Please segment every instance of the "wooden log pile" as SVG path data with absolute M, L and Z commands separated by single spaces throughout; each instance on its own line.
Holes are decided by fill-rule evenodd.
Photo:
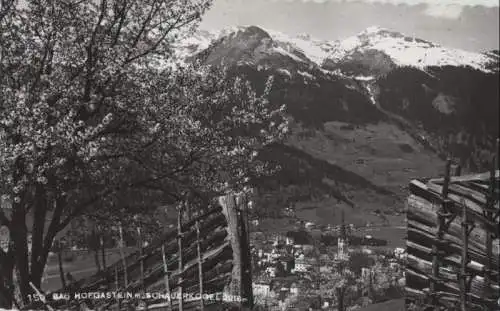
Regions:
M 408 296 L 429 301 L 429 305 L 437 304 L 461 310 L 469 307 L 471 311 L 476 307 L 495 307 L 497 300 L 500 296 L 499 277 L 500 252 L 499 248 L 499 170 L 488 173 L 423 180 L 413 180 L 409 186 L 410 194 L 408 198 L 407 221 L 408 226 L 407 241 L 408 257 L 406 275 L 406 291 Z

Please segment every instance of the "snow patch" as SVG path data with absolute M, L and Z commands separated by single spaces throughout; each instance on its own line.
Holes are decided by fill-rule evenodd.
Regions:
M 371 89 L 371 85 L 367 84 L 366 87 L 367 90 L 369 95 L 370 100 L 373 105 L 376 105 L 376 101 L 374 93 L 372 87 Z
M 346 85 L 347 88 L 353 90 L 357 89 L 352 85 Z
M 304 77 L 308 78 L 312 80 L 314 79 L 314 76 L 311 74 L 307 72 L 302 71 L 298 71 L 298 74 L 302 75 Z
M 277 72 L 284 74 L 290 77 L 292 76 L 292 75 L 289 70 L 281 68 L 279 68 L 278 70 L 277 68 Z
M 354 77 L 355 80 L 364 81 L 371 81 L 375 79 L 375 77 L 371 76 L 358 76 Z
M 305 62 L 305 61 L 292 53 L 288 51 L 287 51 L 281 47 L 277 46 L 279 47 L 275 47 L 272 49 L 273 51 L 289 57 L 296 61 L 301 62 Z

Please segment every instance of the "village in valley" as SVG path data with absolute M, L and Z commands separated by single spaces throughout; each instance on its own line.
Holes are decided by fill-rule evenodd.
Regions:
M 363 235 L 361 230 L 352 224 L 346 224 L 342 213 L 342 224 L 335 226 L 324 226 L 309 222 L 297 221 L 295 229 L 284 233 L 261 233 L 258 228 L 259 221 L 252 222 L 256 228 L 251 235 L 252 255 L 253 292 L 256 305 L 261 306 L 262 310 L 302 310 L 306 309 L 319 310 L 354 310 L 373 303 L 404 297 L 405 277 L 404 273 L 406 252 L 405 248 L 387 246 L 387 241 L 368 235 Z

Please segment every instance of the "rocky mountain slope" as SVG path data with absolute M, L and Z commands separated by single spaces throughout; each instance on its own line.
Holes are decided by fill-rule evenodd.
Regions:
M 259 187 L 266 198 L 261 204 L 274 214 L 283 207 L 295 204 L 299 210 L 307 210 L 314 215 L 305 213 L 303 217 L 327 219 L 334 217 L 331 206 L 354 208 L 363 220 L 369 210 L 391 210 L 403 207 L 404 188 L 411 178 L 439 175 L 443 171 L 445 156 L 452 156 L 463 165 L 465 170 L 474 171 L 486 169 L 498 134 L 498 51 L 475 53 L 442 47 L 436 44 L 377 27 L 371 27 L 357 35 L 342 41 L 330 42 L 313 39 L 306 35 L 294 37 L 253 26 L 232 28 L 217 32 L 200 32 L 180 42 L 176 50 L 176 56 L 184 61 L 199 60 L 207 64 L 229 66 L 235 74 L 247 77 L 258 90 L 269 75 L 275 75 L 275 83 L 271 97 L 273 102 L 286 104 L 293 126 L 291 136 L 285 145 L 275 146 L 264 152 L 262 156 L 281 165 L 283 169 L 276 177 L 259 181 Z

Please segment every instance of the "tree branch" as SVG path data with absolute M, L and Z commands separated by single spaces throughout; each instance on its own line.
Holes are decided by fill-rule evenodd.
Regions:
M 179 14 L 179 15 L 175 21 L 175 22 L 170 25 L 160 37 L 152 46 L 141 53 L 125 60 L 125 64 L 131 63 L 132 62 L 149 54 L 157 49 L 160 44 L 164 41 L 167 36 L 172 30 L 176 28 L 180 28 L 188 24 L 197 18 L 198 18 L 198 14 L 192 15 L 186 19 L 186 21 L 179 23 L 180 22 L 182 18 L 182 14 Z
M 61 196 L 57 196 L 55 202 L 55 208 L 52 217 L 51 221 L 48 228 L 47 233 L 44 239 L 43 246 L 43 251 L 40 258 L 39 263 L 45 263 L 54 239 L 57 234 L 60 230 L 58 230 L 59 228 L 60 219 L 64 210 L 65 204 L 65 199 Z
M 85 102 L 89 101 L 93 81 L 92 77 L 95 67 L 96 62 L 94 59 L 96 39 L 98 32 L 105 15 L 106 11 L 107 4 L 107 0 L 101 0 L 100 8 L 101 8 L 97 23 L 94 28 L 91 36 L 90 41 L 87 47 L 86 74 L 85 86 L 84 90 L 83 99 Z
M 156 0 L 151 4 L 151 8 L 149 12 L 147 17 L 141 25 L 141 27 L 138 33 L 135 37 L 133 42 L 131 46 L 131 51 L 136 47 L 148 24 L 149 24 L 153 17 L 158 11 L 161 6 L 158 6 L 155 10 L 155 5 L 158 1 Z
M 11 11 L 14 6 L 15 1 L 13 0 L 2 0 L 0 3 L 0 23 L 6 15 Z
M 119 12 L 115 7 L 115 11 L 119 14 L 119 18 L 120 18 L 117 30 L 113 39 L 113 42 L 111 46 L 114 47 L 117 45 L 121 31 L 125 22 L 128 10 L 127 7 L 127 1 L 125 0 L 123 0 L 123 6 Z
M 171 175 L 173 175 L 180 171 L 184 170 L 186 168 L 182 167 L 178 169 L 178 170 L 166 173 L 159 176 L 154 176 L 137 182 L 131 183 L 127 185 L 118 185 L 114 187 L 109 188 L 101 192 L 90 199 L 74 208 L 72 212 L 62 221 L 60 223 L 57 229 L 60 231 L 64 229 L 71 221 L 73 219 L 79 215 L 85 208 L 97 202 L 101 199 L 117 191 L 126 189 L 130 188 L 139 187 L 147 184 L 151 182 L 159 181 L 167 178 Z

